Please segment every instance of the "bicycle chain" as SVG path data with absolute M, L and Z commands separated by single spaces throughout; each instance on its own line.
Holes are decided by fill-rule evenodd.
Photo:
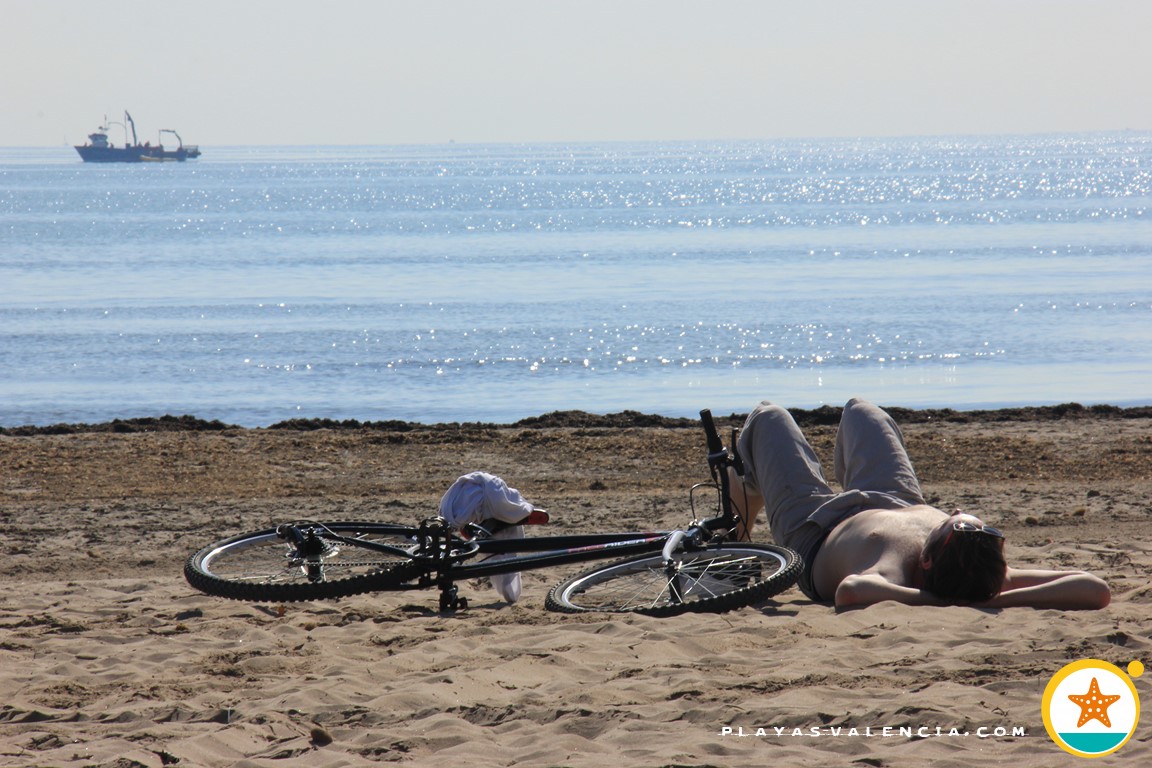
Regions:
M 346 569 L 358 567 L 376 566 L 374 567 L 390 566 L 394 567 L 409 562 L 408 560 L 396 559 L 398 560 L 375 561 L 377 560 L 359 560 L 355 561 L 343 560 L 339 562 L 324 562 L 320 565 L 325 569 Z M 291 568 L 301 567 L 305 563 L 302 562 L 289 564 Z

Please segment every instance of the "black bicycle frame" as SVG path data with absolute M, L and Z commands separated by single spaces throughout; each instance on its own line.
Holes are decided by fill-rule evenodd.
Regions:
M 454 554 L 449 550 L 427 545 L 413 554 L 402 548 L 369 540 L 328 535 L 329 540 L 342 541 L 354 546 L 387 554 L 409 556 L 425 561 L 429 572 L 449 572 L 453 579 L 465 580 L 608 558 L 659 551 L 673 531 L 528 537 L 512 539 L 478 539 L 460 542 L 470 547 L 462 554 Z M 499 555 L 512 555 L 494 560 L 463 564 L 463 560 L 475 557 L 489 557 Z M 515 553 L 538 553 L 521 556 Z

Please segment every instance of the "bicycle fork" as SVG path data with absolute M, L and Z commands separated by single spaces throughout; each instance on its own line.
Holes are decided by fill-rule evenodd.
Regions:
M 684 599 L 684 590 L 682 582 L 681 563 L 674 555 L 680 547 L 683 540 L 688 535 L 686 531 L 678 530 L 670 535 L 665 543 L 662 553 L 665 575 L 667 582 L 671 601 L 675 603 L 682 603 Z

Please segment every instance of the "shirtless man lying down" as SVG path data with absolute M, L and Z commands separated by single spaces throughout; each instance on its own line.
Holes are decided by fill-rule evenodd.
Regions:
M 787 410 L 766 401 L 759 404 L 747 418 L 737 443 L 746 475 L 733 478 L 733 501 L 743 523 L 742 536 L 749 538 L 759 509 L 765 505 L 774 541 L 798 552 L 806 563 L 798 585 L 809 598 L 845 609 L 891 600 L 912 605 L 968 605 L 992 608 L 1021 606 L 1064 609 L 1099 609 L 1111 602 L 1108 584 L 1087 572 L 1008 568 L 1003 555 L 1003 534 L 971 514 L 949 514 L 926 504 L 898 427 L 887 413 L 869 402 L 854 398 L 845 406 L 837 435 L 834 456 L 835 477 L 844 490 L 838 493 L 827 486 L 819 460 Z

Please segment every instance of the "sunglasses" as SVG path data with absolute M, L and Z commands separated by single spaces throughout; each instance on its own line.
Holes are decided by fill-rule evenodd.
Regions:
M 941 549 L 946 548 L 954 532 L 969 533 L 982 533 L 1002 540 L 1005 538 L 1003 533 L 999 529 L 986 525 L 977 525 L 969 521 L 956 521 L 952 525 L 947 535 L 940 546 Z

